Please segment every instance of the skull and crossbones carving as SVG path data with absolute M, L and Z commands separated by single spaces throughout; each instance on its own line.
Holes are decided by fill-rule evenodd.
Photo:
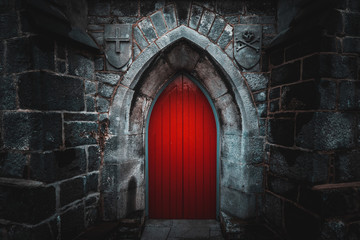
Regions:
M 237 43 L 236 51 L 238 51 L 248 46 L 249 47 L 255 50 L 258 52 L 260 51 L 260 47 L 255 46 L 254 43 L 258 42 L 260 41 L 260 37 L 255 38 L 255 36 L 253 32 L 247 30 L 243 32 L 242 36 L 243 40 L 238 38 L 235 39 L 236 45 Z

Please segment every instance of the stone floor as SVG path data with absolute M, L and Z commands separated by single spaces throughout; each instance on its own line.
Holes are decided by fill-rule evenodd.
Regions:
M 177 239 L 181 240 L 188 239 L 186 240 L 195 239 L 203 239 L 220 240 L 224 239 L 222 235 L 220 227 L 220 223 L 215 220 L 164 220 L 150 219 L 145 222 L 145 227 L 141 239 L 144 240 L 173 240 Z

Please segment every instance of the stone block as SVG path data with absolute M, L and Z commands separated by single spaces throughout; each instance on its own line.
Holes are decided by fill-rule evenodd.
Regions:
M 360 18 L 359 13 L 345 13 L 344 15 L 343 13 L 344 21 L 344 31 L 346 35 L 353 36 L 360 36 L 360 32 L 358 24 L 360 22 Z
M 111 98 L 114 91 L 114 88 L 111 86 L 104 84 L 101 83 L 100 82 L 98 91 L 100 95 L 101 96 L 105 98 Z
M 284 202 L 284 224 L 288 239 L 298 240 L 303 239 L 314 239 L 314 237 L 318 236 L 320 232 L 320 218 L 313 215 L 301 209 L 289 202 Z M 306 231 L 303 231 L 305 227 Z
M 258 91 L 266 88 L 269 80 L 269 76 L 270 75 L 261 73 L 262 74 L 256 73 L 244 73 L 244 76 L 249 86 L 252 91 Z
M 319 112 L 313 113 L 298 113 L 296 121 L 296 145 L 303 148 L 318 150 L 331 150 L 345 148 L 350 148 L 355 146 L 355 138 L 353 129 L 355 128 L 355 116 L 350 113 L 341 113 Z
M 276 112 L 280 110 L 279 100 L 274 100 L 270 102 L 270 112 Z
M 8 127 L 3 129 L 4 146 L 6 149 L 23 150 L 50 150 L 59 148 L 62 142 L 61 113 L 39 113 L 17 112 L 6 112 L 3 116 L 3 124 Z
M 227 88 L 222 78 L 219 74 L 215 69 L 215 66 L 206 58 L 201 58 L 196 65 L 195 69 L 194 70 L 194 74 L 197 80 L 199 80 L 208 92 L 212 99 L 216 99 L 223 95 L 227 92 Z
M 352 56 L 344 56 L 333 54 L 321 54 L 319 55 L 314 55 L 307 58 L 303 60 L 303 73 L 302 77 L 304 80 L 306 79 L 323 77 L 324 78 L 350 79 L 357 79 L 357 67 L 356 58 Z
M 18 39 L 14 39 L 7 41 L 6 61 L 7 59 L 5 67 L 7 73 L 12 73 L 20 72 L 31 69 L 31 61 L 30 63 L 31 53 L 29 39 L 27 38 L 16 38 Z
M 144 132 L 146 121 L 146 117 L 148 116 L 148 112 L 150 108 L 151 102 L 152 101 L 144 97 L 137 96 L 133 107 L 130 114 L 129 122 L 128 131 L 125 130 L 126 133 L 133 134 L 140 134 Z
M 127 16 L 138 16 L 138 2 L 134 1 L 116 1 L 111 4 L 111 14 L 113 15 L 122 17 Z
M 113 86 L 118 84 L 119 80 L 120 82 L 121 75 L 112 73 L 107 73 L 97 72 L 95 75 L 97 81 L 108 84 L 113 85 Z
M 346 53 L 355 53 L 360 54 L 360 38 L 347 37 L 343 39 L 343 52 Z
M 84 84 L 82 80 L 65 76 L 59 76 L 45 72 L 28 72 L 19 76 L 19 81 L 18 86 L 19 90 L 19 100 L 20 108 L 25 109 L 48 110 L 59 110 L 80 111 L 84 111 Z
M 140 88 L 140 92 L 145 95 L 151 98 L 154 98 L 161 88 L 167 81 L 174 72 L 171 65 L 165 60 L 165 59 L 161 58 L 155 62 L 151 70 L 143 81 Z M 171 62 L 172 62 L 175 55 L 170 53 L 169 58 Z M 178 64 L 180 64 L 184 61 L 180 60 Z
M 75 201 L 83 198 L 86 187 L 86 177 L 78 177 L 62 182 L 60 185 L 60 203 L 61 207 L 62 207 Z
M 266 92 L 264 91 L 262 92 L 260 92 L 253 95 L 254 96 L 254 100 L 257 102 L 262 102 L 266 101 Z
M 52 182 L 80 175 L 86 172 L 86 157 L 84 149 L 78 148 L 74 148 L 72 149 L 68 149 L 64 151 L 56 151 L 53 153 L 33 153 L 30 158 L 30 178 L 33 179 L 45 182 Z
M 97 111 L 101 113 L 108 112 L 110 107 L 110 103 L 107 99 L 99 97 L 97 98 L 96 99 Z
M 144 34 L 148 42 L 152 42 L 156 40 L 157 39 L 157 35 L 156 35 L 155 31 L 151 22 L 148 18 L 143 19 L 138 25 Z
M 200 20 L 202 14 L 203 8 L 197 5 L 192 5 L 190 16 L 189 23 L 189 27 L 196 30 L 198 27 Z
M 335 109 L 336 101 L 336 83 L 332 81 L 322 80 L 317 80 L 315 81 L 303 82 L 296 84 L 282 87 L 281 104 L 281 109 L 286 111 L 291 110 L 301 110 L 322 109 L 331 110 Z
M 294 120 L 290 119 L 269 119 L 268 122 L 268 141 L 275 144 L 286 146 L 293 146 L 294 142 Z
M 200 26 L 199 24 L 198 32 L 204 35 L 207 35 L 210 29 L 215 18 L 215 13 L 211 12 L 212 11 L 205 10 L 200 21 Z
M 224 134 L 226 135 L 222 135 L 221 144 L 221 157 L 228 160 L 229 161 L 235 163 L 240 164 L 241 154 L 241 149 L 243 149 L 244 148 L 240 145 L 242 144 L 242 140 L 241 135 L 230 135 Z
M 233 42 L 231 42 L 225 50 L 226 53 L 232 61 L 234 59 L 233 50 Z
M 13 152 L 3 152 L 5 153 L 0 153 L 0 177 L 21 178 L 27 178 L 27 171 L 26 173 L 27 167 L 27 157 L 25 154 Z
M 222 190 L 221 195 L 221 201 L 220 199 L 221 206 L 220 206 L 223 211 L 229 212 L 233 215 L 239 218 L 245 219 L 255 217 L 256 215 L 256 195 L 254 194 L 248 194 L 235 190 L 225 187 L 224 187 L 220 190 Z
M 68 122 L 64 124 L 65 134 L 65 145 L 68 147 L 73 147 L 83 145 L 96 144 L 97 142 L 98 124 L 93 122 Z
M 95 101 L 94 97 L 90 96 L 85 96 L 86 104 L 86 111 L 89 112 L 95 112 L 96 108 L 95 110 Z
M 218 41 L 218 45 L 223 49 L 225 49 L 229 42 L 232 40 L 233 36 L 233 27 L 231 25 L 227 24 L 225 28 Z
M 283 223 L 283 203 L 281 199 L 271 194 L 267 193 L 265 195 L 265 201 L 263 209 L 265 218 L 270 222 L 271 226 L 278 230 L 282 230 L 283 226 L 282 221 Z
M 177 25 L 176 17 L 175 14 L 174 5 L 168 5 L 164 7 L 163 12 L 164 17 L 166 22 L 166 24 L 169 30 L 174 29 Z
M 222 130 L 224 134 L 239 134 L 242 132 L 241 119 L 240 111 L 234 102 L 233 98 L 230 94 L 226 94 L 216 99 L 215 104 L 219 118 L 220 124 L 222 126 Z
M 100 154 L 100 150 L 98 146 L 89 146 L 88 149 L 88 170 L 89 172 L 94 171 L 98 171 L 100 166 L 101 158 Z
M 189 0 L 185 0 L 183 1 L 174 3 L 176 4 L 176 10 L 178 18 L 178 24 L 181 25 L 187 25 L 189 17 L 189 12 L 191 4 L 191 1 Z
M 227 23 L 234 25 L 239 23 L 239 17 L 237 16 L 225 16 L 225 19 Z
M 271 85 L 272 87 L 284 84 L 295 82 L 299 80 L 300 78 L 300 61 L 296 61 L 294 62 L 285 64 L 275 68 L 273 68 L 271 75 Z
M 86 183 L 85 194 L 94 193 L 99 191 L 98 187 L 99 179 L 99 173 L 97 172 L 95 172 L 86 176 Z M 90 203 L 89 204 L 87 199 L 87 205 L 91 204 Z M 97 206 L 96 203 L 95 206 Z
M 134 37 L 139 46 L 141 50 L 145 49 L 149 44 L 146 39 L 145 39 L 143 34 L 138 27 L 136 27 L 133 29 L 134 35 Z
M 157 12 L 150 16 L 151 19 L 156 31 L 158 36 L 160 37 L 166 33 L 167 31 L 167 29 L 161 11 L 157 11 Z
M 243 152 L 247 151 L 246 152 L 246 156 L 245 162 L 248 164 L 259 164 L 264 161 L 264 149 L 265 139 L 261 137 L 248 137 L 250 138 L 245 138 L 243 142 L 241 147 Z
M 89 59 L 89 58 L 79 54 L 74 53 L 73 51 L 68 51 L 72 54 L 69 54 L 68 60 L 69 64 L 69 74 L 77 76 L 84 78 L 90 79 L 90 80 L 94 79 L 94 64 L 93 60 Z
M 328 176 L 328 169 L 329 155 L 322 155 L 317 153 L 305 152 L 298 150 L 287 149 L 278 147 L 270 147 L 270 171 L 275 174 L 281 176 L 286 177 L 290 179 L 302 182 L 315 183 L 326 183 Z
M 359 82 L 345 81 L 341 81 L 339 85 L 339 108 L 342 110 L 359 110 L 360 108 L 360 84 Z
M 259 103 L 261 104 L 257 104 L 257 111 L 259 116 L 263 118 L 265 118 L 267 115 L 267 103 Z
M 0 39 L 5 39 L 15 37 L 19 34 L 18 33 L 19 26 L 17 15 L 15 12 L 10 12 L 8 13 L 1 13 L 0 16 Z
M 9 76 L 1 76 L 0 79 L 1 82 L 0 87 L 0 96 L 2 96 L 0 99 L 0 110 L 12 110 L 16 108 L 16 92 L 15 85 L 13 77 Z M 1 69 L 0 71 L 1 73 Z
M 33 186 L 25 181 L 22 183 L 16 184 L 15 182 L 12 184 L 0 184 L 0 210 L 2 218 L 11 221 L 19 223 L 33 224 L 37 224 L 55 214 L 55 188 L 52 186 L 46 187 L 38 184 Z
M 192 47 L 187 44 L 180 44 L 171 49 L 167 55 L 167 59 L 171 66 L 175 69 L 179 71 L 184 70 L 191 72 L 193 70 L 199 59 L 199 53 L 192 48 Z
M 351 152 L 340 152 L 336 154 L 335 161 L 335 176 L 336 182 L 350 182 L 360 181 L 360 173 L 358 169 L 360 169 L 360 163 L 359 159 L 360 153 L 359 151 L 353 151 Z
M 211 28 L 208 36 L 212 41 L 217 42 L 217 41 L 219 38 L 225 27 L 226 23 L 224 19 L 220 17 L 216 17 L 213 24 Z
M 66 212 L 60 215 L 61 223 L 61 228 L 60 226 L 61 232 L 61 238 L 64 239 L 71 239 L 75 236 L 79 235 L 84 229 L 85 224 L 84 219 L 84 207 L 83 205 L 79 205 L 75 207 L 70 209 Z

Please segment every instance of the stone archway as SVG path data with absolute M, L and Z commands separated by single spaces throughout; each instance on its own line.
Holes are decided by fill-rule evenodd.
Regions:
M 263 166 L 258 164 L 263 161 L 263 139 L 259 135 L 259 128 L 257 111 L 247 84 L 240 71 L 229 57 L 217 46 L 204 36 L 185 26 L 180 26 L 159 38 L 152 44 L 148 46 L 132 64 L 118 86 L 109 114 L 110 121 L 108 139 L 105 146 L 102 171 L 102 191 L 104 215 L 104 219 L 116 219 L 125 217 L 130 213 L 127 207 L 126 198 L 130 195 L 136 193 L 136 203 L 133 210 L 144 210 L 146 201 L 145 190 L 146 186 L 145 175 L 145 124 L 150 106 L 156 94 L 171 76 L 180 71 L 185 71 L 196 77 L 208 92 L 215 106 L 220 119 L 220 175 L 220 210 L 244 219 L 255 217 L 260 203 L 259 196 L 263 190 Z M 129 180 L 136 178 L 136 186 L 129 188 Z

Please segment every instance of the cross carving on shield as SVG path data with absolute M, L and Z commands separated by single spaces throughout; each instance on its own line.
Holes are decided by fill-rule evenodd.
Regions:
M 131 43 L 132 35 L 131 33 L 132 29 L 130 24 L 111 24 L 109 25 L 105 25 L 105 31 L 104 35 L 105 43 L 105 55 L 108 61 L 112 66 L 116 68 L 120 68 L 127 64 L 131 57 Z
M 234 35 L 235 39 L 234 44 L 234 56 L 237 63 L 242 67 L 246 69 L 250 69 L 256 65 L 259 61 L 261 56 L 262 34 L 262 29 L 261 25 L 236 25 L 234 29 Z

